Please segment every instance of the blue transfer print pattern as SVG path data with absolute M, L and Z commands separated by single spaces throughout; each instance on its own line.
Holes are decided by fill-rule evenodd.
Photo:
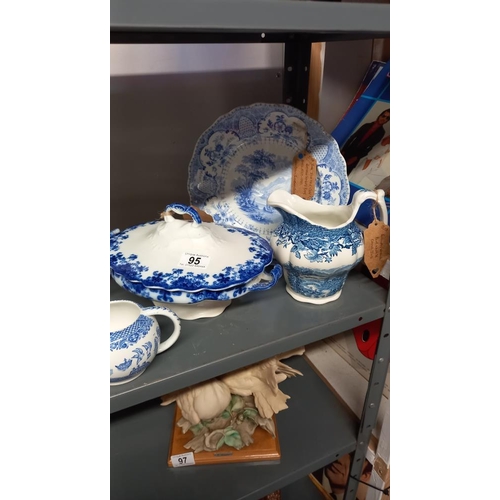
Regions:
M 151 317 L 140 315 L 134 324 L 124 329 L 110 333 L 110 351 L 121 350 L 127 349 L 132 356 L 128 358 L 124 357 L 121 363 L 115 365 L 116 373 L 110 368 L 110 379 L 113 383 L 125 381 L 134 377 L 141 373 L 147 368 L 158 351 L 160 332 L 159 324 L 155 330 L 154 349 L 152 342 L 148 341 L 144 343 L 139 348 L 140 342 L 148 333 L 153 321 Z M 125 374 L 119 372 L 126 372 L 126 376 Z
M 143 348 L 144 348 L 146 352 L 147 358 L 148 360 L 151 356 L 153 347 L 151 342 L 149 341 L 145 344 L 143 344 Z M 157 331 L 158 333 L 158 329 L 157 327 Z
M 252 256 L 247 260 L 233 267 L 229 266 L 223 269 L 222 272 L 210 275 L 206 273 L 196 272 L 181 268 L 176 268 L 169 272 L 152 271 L 146 266 L 141 263 L 135 254 L 124 255 L 120 250 L 120 243 L 128 237 L 129 233 L 138 227 L 162 223 L 164 221 L 154 221 L 143 224 L 136 225 L 110 237 L 110 268 L 114 273 L 122 276 L 128 281 L 136 281 L 147 287 L 159 287 L 172 290 L 176 289 L 188 291 L 193 291 L 202 289 L 213 290 L 218 290 L 238 285 L 249 281 L 260 273 L 273 260 L 273 251 L 268 241 L 256 234 L 246 229 L 228 227 L 228 232 L 238 232 L 244 235 L 248 240 L 247 252 Z
M 136 322 L 124 329 L 110 333 L 110 351 L 113 351 L 122 349 L 126 349 L 135 344 L 141 339 L 145 337 L 148 333 L 150 328 L 153 323 L 153 319 L 144 315 L 140 315 Z
M 332 272 L 332 270 L 314 270 L 306 267 L 298 266 L 294 266 L 290 263 L 284 266 L 287 274 L 289 285 L 294 292 L 307 297 L 318 298 L 325 298 L 333 295 L 342 290 L 349 272 L 354 267 L 350 265 L 337 268 Z M 356 265 L 363 259 L 361 258 L 356 261 Z
M 124 289 L 136 295 L 155 301 L 170 303 L 179 303 L 192 304 L 200 302 L 204 300 L 214 300 L 223 301 L 233 299 L 252 291 L 260 291 L 269 289 L 274 286 L 282 275 L 282 266 L 275 263 L 270 272 L 272 278 L 268 281 L 254 284 L 244 284 L 231 289 L 218 291 L 204 290 L 197 292 L 173 291 L 169 291 L 158 289 L 151 289 L 139 283 L 130 282 L 122 277 L 111 272 L 111 275 L 118 285 Z
M 231 186 L 236 194 L 235 198 L 237 203 L 240 208 L 249 218 L 258 223 L 266 224 L 270 224 L 274 222 L 276 218 L 276 212 L 274 208 L 267 205 L 267 200 L 273 191 L 282 187 L 285 183 L 285 178 L 280 176 L 265 186 L 257 181 L 269 179 L 269 173 L 276 171 L 282 171 L 286 169 L 287 159 L 288 158 L 267 152 L 263 149 L 258 149 L 251 154 L 243 157 L 241 164 L 237 166 L 235 170 L 241 175 L 233 181 Z
M 317 178 L 313 201 L 323 204 L 344 205 L 348 203 L 350 191 L 345 161 L 334 138 L 317 122 L 298 109 L 288 105 L 258 103 L 250 106 L 242 106 L 221 117 L 201 135 L 197 143 L 189 166 L 188 179 L 188 190 L 191 204 L 200 208 L 212 215 L 215 223 L 245 228 L 269 239 L 271 231 L 281 222 L 280 214 L 267 204 L 267 198 L 274 189 L 291 189 L 290 183 L 293 158 L 298 151 L 308 150 L 317 160 Z M 239 162 L 234 160 L 241 147 L 247 147 L 254 152 Z M 277 159 L 269 150 L 274 150 L 272 144 L 280 144 L 280 151 L 288 151 L 286 156 Z M 230 178 L 230 185 L 226 185 Z
M 322 198 L 328 202 L 332 199 L 335 192 L 340 190 L 339 182 L 333 178 L 332 174 L 325 174 L 321 179 L 317 178 L 317 183 L 320 183 L 320 189 L 322 194 Z
M 336 229 L 328 229 L 321 226 L 314 225 L 302 219 L 284 211 L 280 211 L 284 219 L 283 224 L 279 226 L 275 232 L 276 240 L 276 245 L 286 248 L 291 246 L 290 250 L 299 260 L 303 257 L 311 262 L 332 262 L 333 258 L 339 254 L 342 250 L 350 250 L 352 255 L 356 255 L 359 246 L 363 244 L 362 233 L 354 221 L 342 228 Z
M 113 377 L 110 382 L 122 382 L 130 379 L 145 371 L 146 369 L 150 364 L 150 362 L 146 362 L 139 366 L 134 367 L 130 372 L 128 375 L 121 377 Z

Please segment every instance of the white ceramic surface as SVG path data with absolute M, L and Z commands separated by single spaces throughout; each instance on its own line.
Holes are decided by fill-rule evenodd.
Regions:
M 223 313 L 226 308 L 231 304 L 232 300 L 227 300 L 223 301 L 219 300 L 205 300 L 201 302 L 190 304 L 167 303 L 158 301 L 153 301 L 155 306 L 164 307 L 168 307 L 175 312 L 178 317 L 183 320 L 194 320 L 204 318 L 209 318 L 218 316 Z
M 307 151 L 317 160 L 317 176 L 313 200 L 321 204 L 334 205 L 346 205 L 349 198 L 349 186 L 344 159 L 340 153 L 337 142 L 320 124 L 299 110 L 289 105 L 258 103 L 237 108 L 220 118 L 202 134 L 197 143 L 189 166 L 188 187 L 191 204 L 200 208 L 212 216 L 216 223 L 244 228 L 255 232 L 268 239 L 281 221 L 280 213 L 266 203 L 272 191 L 280 189 L 291 191 L 291 179 L 293 160 L 297 153 Z
M 153 361 L 157 354 L 161 353 L 170 348 L 179 338 L 181 328 L 180 321 L 174 312 L 164 307 L 153 307 L 143 308 L 134 302 L 125 300 L 110 301 L 110 385 L 118 385 L 130 382 L 140 376 Z M 167 340 L 160 342 L 161 331 L 158 323 L 153 315 L 162 315 L 167 317 L 174 323 L 174 330 Z
M 171 204 L 166 207 L 164 219 L 138 225 L 117 233 L 113 232 L 110 237 L 110 266 L 112 271 L 132 283 L 138 283 L 152 289 L 196 292 L 204 290 L 223 290 L 247 283 L 262 273 L 265 267 L 272 262 L 273 253 L 268 241 L 254 233 L 243 229 L 221 226 L 214 223 L 202 222 L 200 217 L 194 209 L 180 204 Z M 189 214 L 193 220 L 182 220 L 172 217 L 171 212 L 182 214 Z
M 363 233 L 354 220 L 359 208 L 364 201 L 375 199 L 380 207 L 383 222 L 387 224 L 387 211 L 382 190 L 372 191 L 357 191 L 354 195 L 351 204 L 344 206 L 323 206 L 313 201 L 305 200 L 281 189 L 272 193 L 268 200 L 269 204 L 279 210 L 283 217 L 283 222 L 272 235 L 271 242 L 275 257 L 283 266 L 284 276 L 287 284 L 286 290 L 295 300 L 315 304 L 324 304 L 338 299 L 350 270 L 360 263 L 364 255 Z

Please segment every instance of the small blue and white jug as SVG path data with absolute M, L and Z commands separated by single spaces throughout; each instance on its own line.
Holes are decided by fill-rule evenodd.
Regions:
M 268 199 L 268 205 L 276 208 L 283 217 L 283 221 L 273 233 L 270 242 L 275 258 L 283 267 L 287 292 L 298 301 L 316 304 L 322 304 L 333 301 L 339 298 L 348 274 L 364 257 L 364 244 L 362 231 L 354 220 L 361 204 L 368 199 L 376 200 L 380 208 L 382 220 L 386 225 L 388 220 L 383 190 L 369 191 L 360 190 L 354 194 L 351 204 L 340 206 L 323 205 L 302 198 L 285 190 L 275 190 Z
M 150 307 L 144 308 L 134 302 L 125 300 L 110 301 L 110 385 L 117 385 L 129 382 L 140 376 L 152 362 L 158 353 L 162 353 L 173 345 L 179 337 L 181 328 L 180 321 L 176 314 L 167 308 L 161 307 Z M 160 343 L 160 327 L 153 315 L 162 315 L 168 317 L 174 324 L 174 330 L 168 339 Z

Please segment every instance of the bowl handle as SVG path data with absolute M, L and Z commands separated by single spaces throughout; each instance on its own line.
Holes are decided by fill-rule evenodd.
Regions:
M 248 291 L 266 290 L 274 286 L 279 279 L 282 275 L 282 268 L 280 264 L 275 264 L 270 271 L 270 274 L 267 272 L 262 273 L 262 280 L 264 280 L 249 287 Z

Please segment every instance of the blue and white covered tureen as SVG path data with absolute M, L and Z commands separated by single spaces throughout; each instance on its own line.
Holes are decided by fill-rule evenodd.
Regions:
M 137 225 L 120 232 L 112 232 L 110 239 L 110 258 L 111 276 L 122 288 L 156 302 L 163 302 L 183 319 L 193 319 L 220 314 L 232 299 L 254 290 L 265 290 L 274 285 L 282 274 L 281 266 L 276 263 L 268 275 L 273 258 L 273 250 L 267 240 L 248 230 L 203 222 L 194 208 L 180 204 L 169 204 L 162 215 L 164 219 Z M 190 215 L 192 221 L 174 218 L 173 213 Z M 192 317 L 193 305 L 196 305 L 196 318 Z M 176 303 L 183 311 L 175 310 Z

